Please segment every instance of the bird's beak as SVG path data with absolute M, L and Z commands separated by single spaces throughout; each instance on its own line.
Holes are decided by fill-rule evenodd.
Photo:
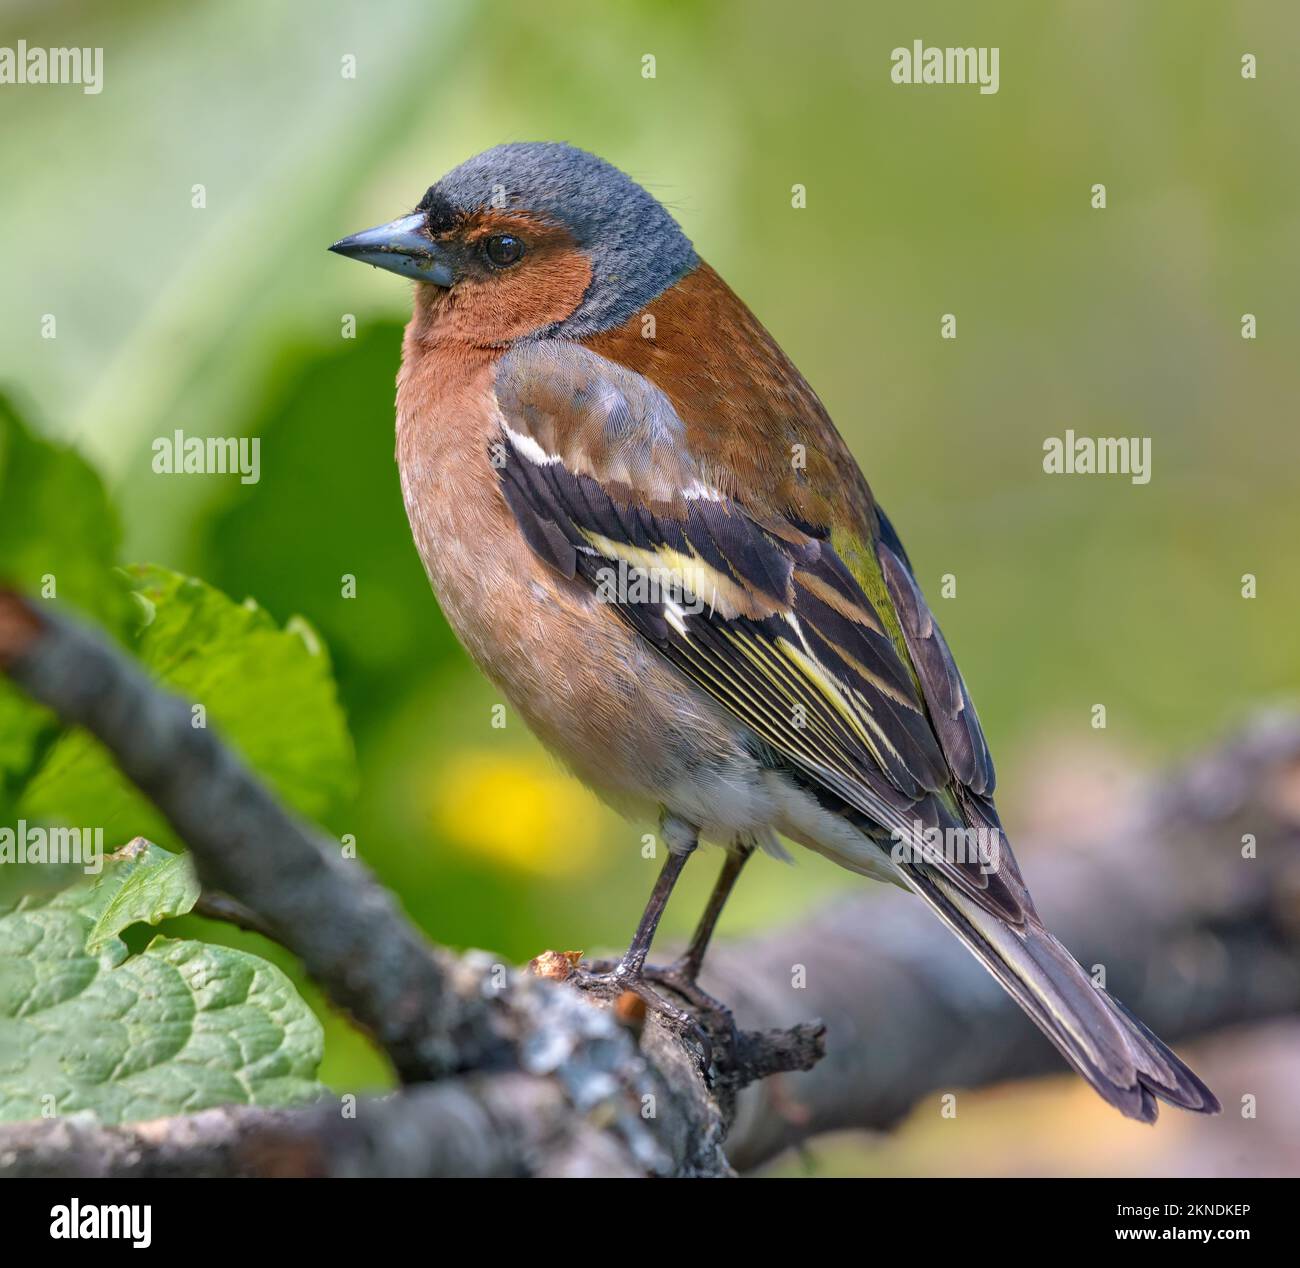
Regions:
M 344 238 L 332 245 L 329 249 L 341 255 L 388 270 L 403 276 L 449 288 L 455 278 L 444 251 L 428 237 L 424 229 L 424 215 L 416 213 Z

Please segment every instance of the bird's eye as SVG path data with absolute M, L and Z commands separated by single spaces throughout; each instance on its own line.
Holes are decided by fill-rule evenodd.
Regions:
M 494 267 L 506 268 L 518 262 L 524 254 L 524 244 L 522 240 L 512 235 L 497 235 L 485 239 L 484 250 L 487 258 Z

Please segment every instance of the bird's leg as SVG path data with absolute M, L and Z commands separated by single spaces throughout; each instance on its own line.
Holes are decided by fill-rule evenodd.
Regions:
M 753 852 L 754 845 L 743 845 L 727 853 L 724 863 L 709 900 L 685 953 L 670 967 L 693 983 L 697 978 L 719 917 L 745 864 Z
M 619 962 L 609 969 L 600 964 L 580 973 L 575 984 L 585 989 L 595 988 L 607 990 L 631 991 L 643 1000 L 647 1006 L 681 1029 L 700 1030 L 689 1014 L 669 1003 L 645 981 L 645 962 L 666 905 L 688 859 L 698 845 L 698 832 L 694 827 L 672 816 L 665 815 L 661 825 L 661 831 L 668 853 L 629 947 Z
M 647 956 L 668 900 L 684 868 L 686 862 L 697 846 L 698 838 L 694 829 L 688 829 L 689 835 L 678 836 L 676 840 L 685 842 L 674 847 L 674 838 L 668 834 L 669 821 L 665 820 L 664 833 L 667 844 L 668 854 L 629 947 L 614 971 L 630 980 L 638 980 L 642 977 Z
M 697 978 L 719 917 L 745 864 L 753 852 L 754 845 L 743 845 L 728 851 L 721 871 L 686 950 L 679 958 L 665 968 L 648 970 L 653 979 L 667 985 L 699 1008 L 731 1018 L 728 1008 L 700 987 Z

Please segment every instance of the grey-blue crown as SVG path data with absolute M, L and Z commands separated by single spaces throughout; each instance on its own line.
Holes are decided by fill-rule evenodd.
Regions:
M 454 214 L 495 205 L 529 211 L 565 225 L 592 260 L 594 278 L 578 310 L 552 332 L 575 339 L 623 323 L 695 266 L 698 260 L 689 240 L 658 201 L 617 168 L 597 156 L 563 143 L 505 143 L 479 154 L 454 169 L 429 190 L 420 206 L 437 215 L 441 205 Z

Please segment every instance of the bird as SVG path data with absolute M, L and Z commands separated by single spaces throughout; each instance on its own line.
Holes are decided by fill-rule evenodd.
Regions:
M 603 978 L 636 992 L 671 1021 L 688 1017 L 655 986 L 710 1004 L 697 978 L 717 920 L 746 862 L 757 851 L 788 858 L 785 842 L 820 853 L 852 872 L 910 889 L 976 957 L 1086 1081 L 1125 1116 L 1154 1123 L 1159 1100 L 1194 1112 L 1218 1112 L 1216 1096 L 1161 1040 L 1088 975 L 1040 919 L 994 808 L 995 768 L 970 695 L 897 533 L 816 393 L 756 316 L 704 260 L 665 206 L 614 164 L 565 142 L 507 142 L 473 156 L 435 182 L 409 214 L 335 242 L 329 250 L 415 282 L 396 386 L 396 464 L 413 539 L 445 617 L 470 655 L 548 749 L 606 802 L 632 818 L 657 820 L 665 859 L 629 948 Z M 701 840 L 724 848 L 723 867 L 685 954 L 652 979 L 647 955 L 673 887 Z

